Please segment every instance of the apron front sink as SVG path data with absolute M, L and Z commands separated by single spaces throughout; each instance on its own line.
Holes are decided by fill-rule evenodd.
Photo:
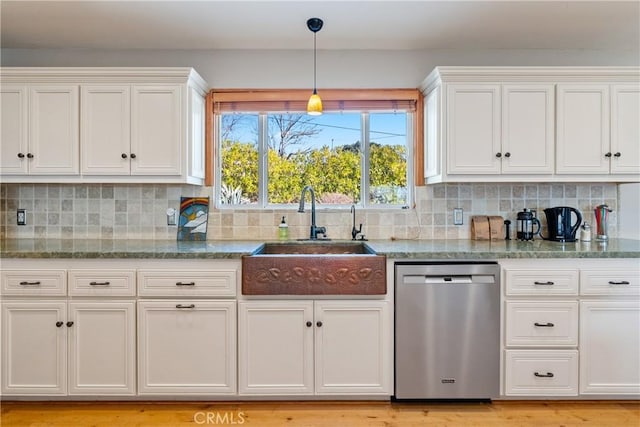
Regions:
M 250 255 L 242 257 L 242 294 L 248 295 L 386 295 L 386 256 L 378 255 L 364 242 L 324 242 L 304 242 L 266 243 Z

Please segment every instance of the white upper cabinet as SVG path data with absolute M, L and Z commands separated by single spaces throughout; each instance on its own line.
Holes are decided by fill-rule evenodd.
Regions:
M 77 85 L 58 86 L 54 85 L 35 85 L 30 88 L 29 113 L 29 150 L 28 156 L 30 174 L 75 175 L 79 173 L 79 97 Z
M 611 159 L 611 172 L 623 174 L 640 174 L 640 84 L 634 85 L 612 85 L 611 90 L 611 151 L 613 156 Z
M 2 141 L 2 157 L 0 170 L 1 174 L 30 175 L 77 175 L 79 171 L 79 98 L 77 85 L 2 85 Z
M 500 151 L 500 85 L 468 84 L 452 84 L 447 87 L 447 121 L 448 143 L 447 147 L 448 155 L 448 173 L 455 174 L 500 174 L 500 161 L 496 156 Z
M 542 85 L 528 84 L 511 84 L 502 86 L 502 172 L 512 174 L 524 173 L 531 174 L 552 174 L 554 169 L 553 158 L 555 118 L 554 109 L 554 86 L 549 84 Z
M 132 174 L 139 175 L 180 175 L 183 149 L 179 143 L 182 133 L 181 88 L 177 85 L 164 85 L 162 86 L 134 86 L 132 101 L 132 138 L 131 149 L 132 157 L 131 166 Z
M 557 134 L 557 161 L 556 170 L 558 174 L 586 173 L 593 174 L 609 174 L 609 158 L 611 154 L 609 150 L 609 86 L 604 84 L 558 84 L 557 89 L 558 121 Z
M 22 85 L 2 85 L 0 88 L 0 99 L 1 103 L 0 112 L 0 173 L 5 174 L 26 174 L 28 170 L 28 164 L 26 156 L 28 152 L 28 92 L 26 86 Z
M 437 67 L 420 85 L 424 95 L 425 183 L 457 182 L 640 182 L 640 69 L 636 67 Z
M 2 70 L 2 161 L 0 171 L 5 182 L 112 183 L 185 183 L 201 185 L 204 181 L 205 99 L 207 84 L 192 68 L 10 68 Z
M 93 86 L 87 85 L 82 87 L 81 98 L 82 108 L 81 112 L 82 130 L 81 138 L 83 150 L 82 155 L 82 173 L 97 175 L 128 175 L 130 171 L 131 140 L 130 135 L 131 120 L 130 115 L 130 89 L 129 85 L 119 86 Z

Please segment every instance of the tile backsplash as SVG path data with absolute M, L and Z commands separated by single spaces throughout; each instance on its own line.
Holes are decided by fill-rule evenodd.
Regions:
M 178 209 L 180 196 L 212 196 L 213 188 L 182 185 L 48 184 L 1 184 L 0 189 L 0 237 L 13 238 L 69 238 L 160 239 L 176 239 L 177 226 L 166 226 L 166 209 L 170 207 Z M 440 184 L 416 188 L 415 209 L 357 209 L 355 222 L 363 224 L 363 233 L 370 239 L 453 239 L 470 238 L 470 215 L 499 215 L 515 223 L 516 213 L 525 207 L 536 209 L 544 227 L 544 208 L 556 206 L 570 206 L 578 208 L 589 223 L 594 224 L 593 207 L 606 202 L 612 209 L 609 231 L 611 237 L 617 237 L 618 187 L 612 183 L 570 183 L 566 184 Z M 211 209 L 208 226 L 208 240 L 233 239 L 239 240 L 276 239 L 278 226 L 282 215 L 286 216 L 291 239 L 304 238 L 309 234 L 310 213 L 298 214 L 297 208 L 269 210 L 238 209 L 230 210 Z M 351 239 L 352 217 L 348 209 L 324 209 L 318 207 L 317 224 L 327 227 L 329 237 L 335 239 Z M 27 209 L 27 226 L 16 226 L 16 212 L 18 208 Z M 463 208 L 463 225 L 453 225 L 453 208 Z

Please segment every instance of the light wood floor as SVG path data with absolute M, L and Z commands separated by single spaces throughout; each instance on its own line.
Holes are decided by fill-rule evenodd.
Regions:
M 505 426 L 599 426 L 603 427 L 640 426 L 640 401 L 549 402 L 520 402 L 409 404 L 370 402 L 357 403 L 329 402 L 285 402 L 181 403 L 142 403 L 138 402 L 116 403 L 47 403 L 1 402 L 0 421 L 1 426 L 54 426 L 75 427 L 94 426 L 98 427 L 230 425 L 273 426 L 311 426 L 328 427 L 351 426 L 399 426 L 477 426 L 482 427 Z

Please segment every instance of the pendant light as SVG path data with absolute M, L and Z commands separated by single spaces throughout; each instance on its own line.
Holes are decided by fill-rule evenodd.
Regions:
M 321 97 L 317 94 L 316 83 L 316 33 L 322 29 L 323 24 L 323 20 L 319 18 L 311 18 L 307 20 L 307 26 L 314 34 L 314 72 L 313 93 L 309 99 L 307 107 L 307 113 L 310 115 L 321 115 L 323 110 Z

